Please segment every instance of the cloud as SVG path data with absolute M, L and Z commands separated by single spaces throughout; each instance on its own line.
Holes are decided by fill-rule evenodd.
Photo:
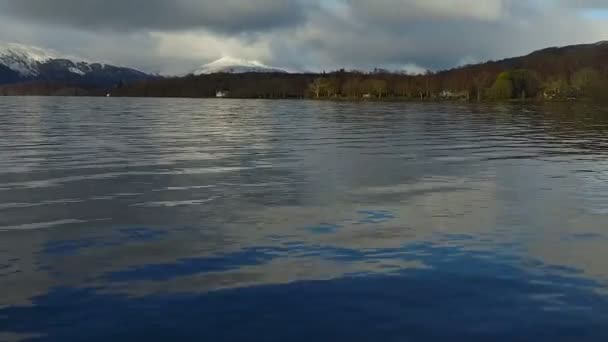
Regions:
M 402 22 L 405 20 L 411 21 L 422 20 L 436 20 L 440 19 L 447 20 L 453 20 L 457 19 L 491 21 L 496 20 L 502 16 L 505 0 L 486 0 L 482 1 L 474 0 L 443 0 L 439 1 L 417 0 L 377 0 L 373 1 L 361 0 L 350 0 L 349 3 L 358 17 L 370 19 L 375 22 L 380 21 L 389 22 L 394 24 Z
M 319 12 L 309 17 L 306 24 L 298 28 L 291 34 L 293 43 L 287 44 L 277 41 L 276 55 L 284 55 L 285 51 L 306 51 L 303 55 L 314 65 L 334 67 L 372 68 L 411 63 L 418 66 L 435 70 L 457 66 L 464 61 L 482 61 L 520 55 L 545 47 L 600 40 L 606 30 L 577 16 L 573 16 L 567 9 L 557 6 L 542 6 L 533 2 L 487 0 L 478 8 L 473 7 L 478 2 L 466 0 L 438 1 L 434 2 L 413 0 L 380 0 L 372 2 L 361 0 L 340 1 L 342 8 L 338 14 L 331 11 Z
M 583 15 L 585 10 L 608 8 L 608 1 L 529 0 L 435 0 L 205 0 L 0 0 L 0 38 L 49 47 L 64 52 L 165 73 L 187 72 L 200 65 L 225 55 L 259 60 L 268 64 L 292 69 L 321 71 L 345 67 L 368 70 L 378 67 L 413 70 L 450 68 L 469 61 L 481 61 L 521 55 L 543 47 L 600 41 L 608 38 L 608 21 L 591 20 Z
M 177 74 L 189 72 L 199 67 L 205 62 L 218 59 L 225 56 L 232 56 L 241 58 L 254 60 L 258 59 L 263 60 L 271 60 L 273 57 L 269 42 L 266 36 L 248 37 L 248 39 L 241 37 L 228 37 L 218 36 L 212 33 L 204 31 L 193 31 L 189 32 L 158 32 L 150 34 L 150 38 L 155 40 L 156 44 L 155 54 L 159 59 L 175 61 L 170 68 L 164 68 L 163 73 L 172 74 Z M 189 51 L 184 57 L 181 51 Z
M 592 9 L 594 8 L 599 9 L 604 8 L 608 8 L 608 1 L 604 0 L 556 0 L 559 6 L 575 8 L 579 8 Z
M 0 0 L 0 9 L 2 13 L 27 20 L 51 24 L 69 26 L 78 29 L 112 31 L 139 31 L 143 30 L 160 31 L 171 31 L 203 28 L 223 33 L 237 33 L 268 30 L 279 27 L 292 26 L 304 19 L 304 11 L 307 2 L 296 0 L 172 0 L 54 0 L 50 1 L 30 0 Z

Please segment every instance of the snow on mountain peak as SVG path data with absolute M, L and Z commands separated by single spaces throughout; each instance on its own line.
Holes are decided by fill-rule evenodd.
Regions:
M 237 73 L 260 72 L 275 72 L 286 73 L 286 71 L 266 65 L 258 61 L 241 59 L 228 56 L 226 56 L 205 65 L 193 72 L 194 75 L 200 75 L 218 73 Z
M 31 46 L 15 43 L 6 43 L 0 42 L 0 54 L 13 54 L 22 56 L 40 62 L 44 62 L 53 59 L 57 58 L 58 55 L 55 51 L 43 49 L 38 47 Z
M 44 63 L 57 58 L 58 54 L 53 51 L 15 43 L 0 43 L 0 63 L 24 76 L 36 76 L 38 73 L 38 63 Z
M 40 72 L 39 68 L 41 64 L 45 64 L 54 60 L 69 60 L 74 66 L 67 69 L 68 71 L 82 76 L 86 73 L 89 62 L 82 58 L 70 56 L 62 55 L 53 50 L 47 49 L 15 43 L 0 42 L 0 65 L 3 65 L 25 77 L 29 78 L 38 76 Z

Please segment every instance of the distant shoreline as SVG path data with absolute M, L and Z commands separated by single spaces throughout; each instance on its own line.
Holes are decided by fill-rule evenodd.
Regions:
M 0 95 L 0 98 L 19 97 L 74 98 L 96 98 L 119 99 L 170 99 L 215 100 L 219 101 L 232 100 L 253 100 L 276 101 L 298 101 L 321 102 L 352 103 L 404 103 L 421 104 L 425 103 L 432 104 L 526 104 L 607 104 L 607 102 L 588 99 L 565 100 L 561 99 L 554 99 L 550 100 L 544 99 L 529 99 L 485 100 L 479 101 L 461 100 L 439 99 L 416 99 L 395 97 L 366 99 L 354 98 L 296 98 L 292 97 L 286 98 L 262 98 L 240 97 L 226 97 L 222 98 L 212 97 L 163 96 L 112 96 L 108 97 L 104 95 L 56 95 L 34 94 L 25 94 L 21 95 Z
M 252 72 L 238 73 L 225 72 L 177 77 L 151 77 L 139 80 L 119 79 L 104 79 L 102 84 L 84 78 L 79 81 L 71 74 L 69 80 L 32 79 L 21 83 L 0 85 L 0 95 L 104 96 L 108 93 L 114 97 L 229 98 L 304 99 L 346 101 L 387 101 L 414 102 L 418 101 L 527 102 L 575 102 L 584 101 L 601 102 L 608 101 L 608 70 L 604 63 L 608 58 L 608 44 L 586 44 L 539 50 L 525 56 L 463 66 L 452 69 L 420 74 L 408 74 L 379 69 L 369 72 L 342 69 L 331 72 L 315 73 Z

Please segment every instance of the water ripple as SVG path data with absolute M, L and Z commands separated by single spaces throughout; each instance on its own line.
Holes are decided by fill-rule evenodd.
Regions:
M 107 340 L 239 340 L 253 336 L 266 336 L 275 341 L 297 340 L 292 332 L 303 327 L 299 340 L 325 340 L 329 335 L 339 340 L 563 340 L 582 332 L 591 341 L 605 341 L 608 336 L 608 247 L 608 115 L 604 109 L 587 105 L 357 103 L 304 101 L 266 101 L 167 99 L 0 98 L 0 331 L 0 339 L 86 340 L 90 337 Z

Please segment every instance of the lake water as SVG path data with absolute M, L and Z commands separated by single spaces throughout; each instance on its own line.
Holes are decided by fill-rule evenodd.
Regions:
M 562 106 L 375 103 L 344 103 L 292 101 L 72 98 L 0 98 L 0 340 L 90 341 L 608 341 L 608 109 L 582 105 Z

